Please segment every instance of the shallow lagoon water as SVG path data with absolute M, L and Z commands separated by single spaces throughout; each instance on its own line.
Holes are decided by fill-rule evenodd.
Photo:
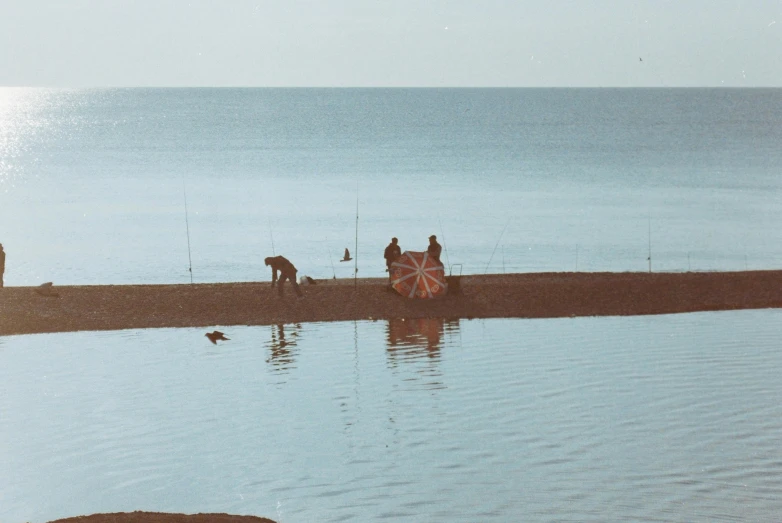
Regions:
M 769 521 L 782 511 L 782 383 L 778 378 L 782 311 L 761 310 L 657 316 L 524 320 L 517 319 L 381 321 L 222 328 L 232 340 L 219 345 L 209 343 L 202 329 L 161 329 L 0 337 L 0 521 L 34 523 L 87 513 L 139 510 L 257 514 L 285 522 L 320 521 L 716 521 Z

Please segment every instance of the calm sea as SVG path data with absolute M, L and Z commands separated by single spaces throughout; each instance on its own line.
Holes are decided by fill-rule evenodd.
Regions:
M 782 401 L 779 310 L 640 317 L 531 320 L 436 320 L 224 327 L 231 340 L 213 347 L 198 328 L 0 337 L 0 522 L 36 522 L 88 513 L 136 510 L 260 514 L 287 523 L 317 521 L 771 521 L 782 512 Z M 312 278 L 351 277 L 355 264 L 338 262 L 346 246 L 355 257 L 360 276 L 383 276 L 382 248 L 396 235 L 403 249 L 420 250 L 437 233 L 448 265 L 463 273 L 557 271 L 648 271 L 658 271 L 776 269 L 782 264 L 782 89 L 125 89 L 91 90 L 0 89 L 0 240 L 7 252 L 6 285 L 176 283 L 195 282 L 252 281 L 270 278 L 262 258 L 281 253 Z
M 423 250 L 431 233 L 444 245 L 447 264 L 466 273 L 552 271 L 646 271 L 650 251 L 653 271 L 770 269 L 782 265 L 782 175 L 782 89 L 112 89 L 64 90 L 4 88 L 0 90 L 0 240 L 8 254 L 7 285 L 190 282 L 189 266 L 195 282 L 250 281 L 269 278 L 262 259 L 271 254 L 285 254 L 303 273 L 318 278 L 353 276 L 354 263 L 338 263 L 346 247 L 356 254 L 359 276 L 383 276 L 382 250 L 394 235 L 404 249 Z
M 222 512 L 268 516 L 282 523 L 387 521 L 392 522 L 647 522 L 777 521 L 782 511 L 782 364 L 782 311 L 766 310 L 636 317 L 533 320 L 414 320 L 222 328 L 232 340 L 213 347 L 203 335 L 204 329 L 167 329 L 0 337 L 0 522 L 39 523 L 60 517 L 120 511 Z

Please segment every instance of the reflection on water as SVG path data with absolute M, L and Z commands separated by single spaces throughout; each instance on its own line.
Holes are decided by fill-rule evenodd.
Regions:
M 438 521 L 499 523 L 509 521 L 776 521 L 782 510 L 782 383 L 777 375 L 782 363 L 782 309 L 660 316 L 525 320 L 343 322 L 231 327 L 224 351 L 205 341 L 202 327 L 0 337 L 0 522 L 39 522 L 86 513 L 104 513 L 140 509 L 181 512 L 227 512 L 268 516 L 278 521 Z
M 456 333 L 459 328 L 459 319 L 427 318 L 417 318 L 415 319 L 389 319 L 387 327 L 387 351 L 389 368 L 394 369 L 405 363 L 422 363 L 427 364 L 418 370 L 418 374 L 430 377 L 440 377 L 442 373 L 439 367 L 441 356 L 441 348 L 444 333 Z M 439 379 L 428 383 L 429 388 L 441 388 L 445 386 Z
M 288 332 L 286 338 L 285 325 L 279 324 L 270 326 L 271 330 L 271 340 L 267 345 L 270 351 L 270 355 L 266 362 L 270 364 L 273 370 L 280 372 L 285 372 L 292 368 L 295 368 L 295 362 L 298 354 L 297 343 L 302 327 L 300 323 L 288 325 Z
M 444 331 L 457 331 L 459 327 L 459 319 L 447 320 L 440 318 L 419 318 L 417 319 L 394 319 L 388 320 L 387 332 L 389 356 L 393 355 L 402 352 L 408 357 L 421 357 L 438 358 Z

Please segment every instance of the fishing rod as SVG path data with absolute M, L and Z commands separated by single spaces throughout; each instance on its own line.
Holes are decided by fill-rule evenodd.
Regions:
M 438 222 L 440 226 L 441 236 L 443 240 L 443 249 L 444 247 L 446 257 L 446 261 L 450 269 L 450 264 L 448 256 L 447 246 L 446 241 L 443 230 L 442 224 L 440 219 L 438 215 Z
M 327 247 L 329 256 L 329 258 L 333 273 L 333 279 L 337 280 L 336 279 L 335 269 L 334 267 L 332 258 L 330 252 L 330 248 Z
M 182 179 L 185 210 L 186 226 L 187 241 L 188 251 L 189 269 L 188 270 L 190 274 L 191 284 L 193 283 L 192 263 L 191 252 L 191 248 L 189 230 L 188 208 L 187 199 L 185 180 L 184 173 Z
M 355 242 L 354 259 L 354 287 L 357 287 L 357 274 L 358 270 L 357 266 L 358 250 L 358 233 L 359 211 L 358 184 L 358 181 L 357 184 L 356 210 Z
M 271 220 L 269 219 L 268 223 L 272 249 L 273 253 L 273 256 L 276 256 L 274 245 L 273 232 L 271 224 Z
M 652 267 L 651 254 L 652 256 L 651 247 L 651 214 L 649 214 L 648 221 L 648 269 L 650 274 L 652 271 Z
M 511 219 L 509 218 L 505 225 L 497 242 L 495 246 L 489 261 L 485 269 L 484 274 L 486 274 L 488 270 L 488 268 L 492 260 L 497 248 L 499 245 L 503 235 L 509 224 Z

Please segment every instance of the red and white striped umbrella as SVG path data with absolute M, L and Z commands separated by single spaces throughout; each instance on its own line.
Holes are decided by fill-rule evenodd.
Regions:
M 411 298 L 429 299 L 445 294 L 447 290 L 444 266 L 438 261 L 429 256 L 428 252 L 405 251 L 398 259 L 391 264 L 391 283 L 394 289 L 402 295 Z

